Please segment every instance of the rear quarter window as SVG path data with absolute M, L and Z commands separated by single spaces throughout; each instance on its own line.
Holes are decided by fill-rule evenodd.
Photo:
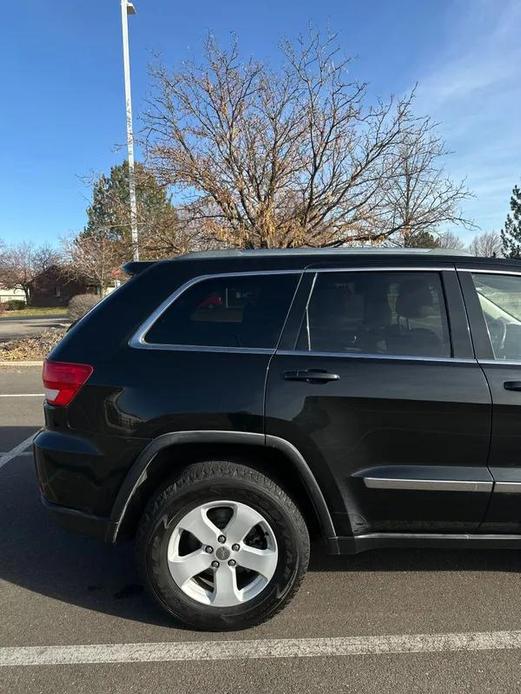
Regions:
M 149 344 L 247 348 L 275 348 L 298 281 L 298 274 L 267 274 L 265 275 L 229 276 L 209 278 L 196 283 L 184 291 L 163 313 L 145 335 L 145 343 Z

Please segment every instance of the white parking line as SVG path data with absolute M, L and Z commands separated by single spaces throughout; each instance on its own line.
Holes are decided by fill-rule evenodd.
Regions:
M 26 456 L 31 456 L 33 455 L 32 451 L 28 450 L 26 450 L 22 452 L 17 454 L 17 457 Z M 8 454 L 10 452 L 0 452 L 0 458 L 3 456 Z
M 43 362 L 42 360 L 36 361 L 8 361 L 2 360 L 0 363 L 0 367 L 12 367 L 16 368 L 21 367 L 27 367 L 42 366 Z
M 24 397 L 45 397 L 45 393 L 27 394 L 23 393 L 25 394 L 0 394 L 0 398 Z
M 491 632 L 374 636 L 351 637 L 217 641 L 190 642 L 80 645 L 74 646 L 8 647 L 0 648 L 0 667 L 13 666 L 68 665 L 110 663 L 126 663 L 230 660 L 315 657 L 336 657 L 366 655 L 423 653 L 521 649 L 521 631 L 497 631 Z
M 35 432 L 15 447 L 9 451 L 5 453 L 0 456 L 0 469 L 7 463 L 11 460 L 17 457 L 25 451 L 32 443 L 35 437 L 37 432 Z

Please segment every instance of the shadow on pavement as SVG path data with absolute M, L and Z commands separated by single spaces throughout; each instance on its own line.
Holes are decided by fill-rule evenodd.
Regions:
M 40 594 L 68 603 L 116 616 L 161 626 L 175 626 L 145 594 L 135 568 L 132 543 L 112 547 L 90 538 L 69 533 L 54 524 L 41 505 L 31 457 L 25 456 L 9 462 L 0 471 L 0 579 Z M 479 551 L 409 550 L 381 550 L 348 557 L 327 557 L 317 548 L 313 554 L 310 571 L 326 572 L 437 571 L 494 571 L 521 572 L 521 552 L 502 550 Z M 27 437 L 35 429 L 20 427 L 17 431 L 18 442 Z
M 32 456 L 22 456 L 7 463 L 0 471 L 0 579 L 51 598 L 101 612 L 156 625 L 174 626 L 144 592 L 134 564 L 133 544 L 127 543 L 113 547 L 91 538 L 73 534 L 57 526 L 47 514 L 40 501 Z M 34 428 L 19 427 L 16 438 L 21 441 L 33 432 Z
M 0 427 L 0 453 L 7 453 L 38 430 L 38 427 L 34 426 L 12 427 Z M 2 483 L 0 479 L 0 508 L 3 503 L 4 491 Z
M 470 571 L 484 571 L 521 572 L 521 552 L 514 550 L 455 549 L 451 550 L 433 549 L 386 549 L 372 550 L 355 555 L 339 557 L 325 555 L 318 547 L 312 557 L 309 570 L 317 572 L 329 572 L 333 571 L 348 572 L 372 572 L 381 571 L 398 572 L 419 571 L 432 572 L 449 571 L 453 572 Z

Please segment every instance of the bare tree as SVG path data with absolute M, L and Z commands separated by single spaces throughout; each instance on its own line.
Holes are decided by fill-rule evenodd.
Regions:
M 33 284 L 38 275 L 60 262 L 60 255 L 56 250 L 47 245 L 37 247 L 29 241 L 9 246 L 5 246 L 3 251 L 0 255 L 0 281 L 5 286 L 23 290 L 28 305 L 30 305 Z
M 157 89 L 146 114 L 148 162 L 158 179 L 189 201 L 183 210 L 187 220 L 209 241 L 243 247 L 337 246 L 350 242 L 379 242 L 399 233 L 410 234 L 419 229 L 433 230 L 439 222 L 463 222 L 457 207 L 467 191 L 443 177 L 438 161 L 445 154 L 441 141 L 434 135 L 430 121 L 415 118 L 412 112 L 413 95 L 369 104 L 365 84 L 352 81 L 348 74 L 349 60 L 340 56 L 334 36 L 325 40 L 313 33 L 294 44 L 283 44 L 284 66 L 277 73 L 258 61 L 241 62 L 236 41 L 229 50 L 220 49 L 211 38 L 207 41 L 204 66 L 189 64 L 173 75 L 162 66 L 152 71 Z
M 461 238 L 456 234 L 452 232 L 448 231 L 439 234 L 437 238 L 437 243 L 438 247 L 446 249 L 461 250 L 465 250 L 465 245 Z
M 64 269 L 70 277 L 85 279 L 98 288 L 102 297 L 105 293 L 107 288 L 116 277 L 118 271 L 122 261 L 120 249 L 113 239 L 109 230 L 105 229 L 92 230 L 89 234 L 81 233 L 76 236 L 62 240 L 63 255 L 65 260 Z
M 445 175 L 439 164 L 440 160 L 448 153 L 442 140 L 436 133 L 434 124 L 426 118 L 419 121 L 417 126 L 402 139 L 387 184 L 383 186 L 385 201 L 391 221 L 391 226 L 397 230 L 394 235 L 401 245 L 406 246 L 414 245 L 413 239 L 415 235 L 436 234 L 437 227 L 443 223 L 461 224 L 465 226 L 473 226 L 471 222 L 463 218 L 459 210 L 460 203 L 470 195 L 462 183 L 454 183 Z M 455 237 L 451 236 L 450 241 L 455 241 Z M 440 236 L 438 245 L 442 244 Z
M 167 258 L 188 252 L 197 248 L 198 229 L 190 229 L 190 219 L 184 220 L 184 215 L 173 209 L 158 209 L 152 218 L 150 216 L 140 223 L 138 214 L 139 241 L 140 255 L 143 259 L 154 259 Z
M 474 237 L 469 245 L 468 250 L 474 255 L 488 257 L 499 257 L 502 253 L 502 240 L 500 234 L 496 232 L 486 232 Z

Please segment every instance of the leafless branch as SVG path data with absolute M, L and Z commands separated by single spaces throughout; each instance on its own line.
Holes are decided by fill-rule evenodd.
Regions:
M 148 163 L 157 178 L 180 196 L 192 198 L 185 210 L 185 220 L 197 225 L 205 241 L 244 247 L 336 246 L 352 242 L 378 242 L 393 236 L 405 237 L 418 231 L 433 230 L 442 223 L 467 224 L 458 208 L 468 194 L 463 183 L 454 183 L 444 175 L 440 162 L 447 153 L 430 120 L 417 118 L 413 112 L 414 92 L 403 98 L 369 102 L 366 85 L 353 80 L 350 75 L 350 60 L 342 57 L 335 36 L 323 38 L 320 34 L 311 32 L 294 43 L 283 43 L 284 67 L 277 72 L 254 60 L 241 61 L 237 41 L 225 51 L 210 37 L 206 44 L 203 65 L 186 64 L 175 74 L 160 66 L 153 70 L 155 93 L 145 114 Z

